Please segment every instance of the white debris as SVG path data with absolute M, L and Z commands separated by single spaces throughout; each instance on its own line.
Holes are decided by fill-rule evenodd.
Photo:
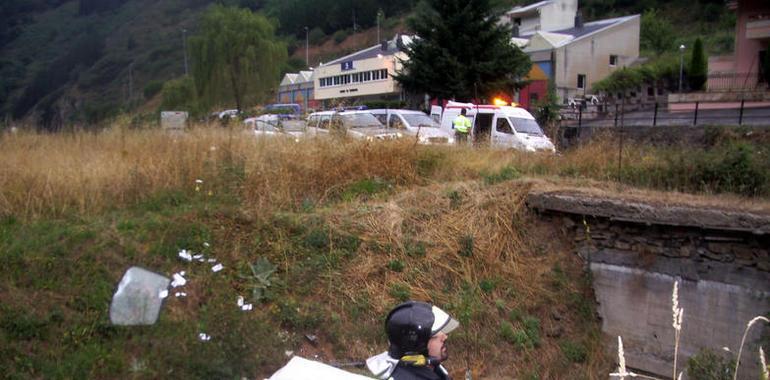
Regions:
M 209 264 L 210 263 L 216 263 L 217 261 L 217 259 L 213 258 L 207 260 Z
M 202 262 L 206 262 L 206 259 L 205 258 L 202 258 L 198 259 L 198 261 L 204 263 Z
M 211 268 L 214 273 L 215 271 L 215 273 L 220 271 L 225 268 L 224 267 L 221 263 L 220 263 Z
M 246 304 L 242 306 L 241 305 L 241 310 L 244 311 L 251 311 L 253 309 L 253 305 L 251 304 Z
M 186 297 L 187 295 L 187 293 L 185 292 L 176 292 L 175 295 L 175 297 L 179 298 L 182 297 Z
M 195 182 L 197 184 L 202 184 L 203 182 L 204 181 L 200 179 L 196 179 Z
M 204 258 L 204 255 L 200 254 L 197 254 L 191 257 L 196 260 L 200 260 L 200 259 Z
M 240 308 L 241 307 L 244 305 L 244 297 L 240 296 L 238 296 L 237 299 L 237 304 Z
M 186 275 L 186 271 L 181 271 L 180 274 L 181 276 L 185 276 Z
M 163 290 L 159 292 L 159 297 L 160 299 L 164 299 L 167 298 L 169 293 L 168 290 Z
M 292 357 L 294 354 L 294 352 L 292 351 L 285 351 L 285 356 L 288 357 Z
M 210 247 L 210 244 L 207 242 L 205 242 L 203 243 L 204 247 Z
M 208 335 L 204 333 L 199 333 L 199 335 L 198 336 L 200 341 L 206 342 L 211 340 L 211 337 Z
M 176 273 L 172 275 L 173 280 L 170 285 L 174 288 L 186 285 L 187 281 L 183 276 L 185 272 L 180 272 L 182 273 Z
M 192 257 L 191 252 L 188 251 L 184 249 L 183 249 L 179 251 L 178 256 L 184 260 L 190 262 L 188 261 L 192 261 Z

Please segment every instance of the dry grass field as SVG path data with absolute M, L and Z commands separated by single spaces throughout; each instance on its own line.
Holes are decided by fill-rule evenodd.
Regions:
M 170 375 L 186 378 L 263 378 L 287 361 L 285 351 L 330 362 L 358 361 L 386 349 L 381 320 L 389 308 L 403 299 L 430 300 L 459 318 L 463 327 L 451 336 L 450 370 L 460 379 L 467 367 L 480 379 L 592 379 L 605 377 L 612 367 L 601 346 L 590 283 L 565 232 L 530 215 L 523 202 L 530 188 L 578 188 L 598 194 L 652 197 L 667 202 L 709 202 L 766 211 L 767 180 L 756 176 L 765 167 L 758 152 L 739 153 L 745 148 L 717 147 L 705 152 L 684 152 L 639 146 L 626 148 L 620 173 L 611 141 L 601 141 L 557 155 L 530 154 L 484 149 L 415 146 L 411 141 L 372 143 L 328 140 L 308 141 L 257 139 L 243 131 L 197 128 L 178 136 L 157 131 L 112 129 L 97 133 L 47 134 L 16 133 L 0 136 L 0 260 L 5 266 L 0 281 L 0 371 L 10 378 L 154 378 Z M 112 327 L 107 319 L 110 297 L 123 271 L 134 264 L 168 275 L 187 270 L 186 298 L 169 297 L 157 326 L 132 329 Z M 693 179 L 717 153 L 745 175 L 728 183 Z M 226 269 L 215 274 L 204 264 L 182 262 L 176 254 L 183 248 L 216 258 Z M 276 267 L 267 284 L 253 275 L 257 262 Z M 240 294 L 256 305 L 253 312 L 241 312 L 234 303 Z M 208 343 L 196 340 L 201 331 L 213 337 Z M 315 346 L 304 337 L 309 334 L 319 337 Z M 702 193 L 688 195 L 653 189 Z

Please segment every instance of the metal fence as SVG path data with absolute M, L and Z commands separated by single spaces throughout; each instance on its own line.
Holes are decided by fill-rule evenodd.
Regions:
M 706 88 L 712 92 L 727 92 L 768 89 L 768 80 L 761 74 L 757 72 L 751 72 L 749 73 L 713 73 L 708 75 L 707 79 Z
M 770 126 L 770 102 L 749 102 L 743 100 L 735 102 L 695 102 L 673 103 L 628 103 L 606 104 L 590 107 L 585 106 L 571 107 L 565 106 L 561 111 L 560 126 L 620 127 L 647 126 L 747 125 L 756 126 Z

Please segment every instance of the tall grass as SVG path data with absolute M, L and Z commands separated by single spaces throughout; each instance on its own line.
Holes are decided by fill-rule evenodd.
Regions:
M 618 173 L 617 149 L 611 140 L 600 140 L 569 151 L 560 156 L 485 149 L 422 147 L 406 141 L 377 144 L 318 140 L 296 142 L 276 139 L 257 139 L 243 131 L 201 128 L 182 135 L 169 135 L 159 131 L 111 129 L 96 133 L 37 134 L 31 133 L 6 134 L 0 137 L 0 213 L 26 217 L 93 212 L 138 201 L 162 191 L 194 191 L 194 179 L 202 179 L 213 186 L 230 186 L 248 204 L 257 208 L 295 206 L 307 202 L 316 203 L 334 199 L 350 185 L 364 179 L 378 179 L 396 186 L 489 178 L 512 178 L 509 173 L 521 173 L 525 175 L 592 179 L 602 181 L 617 181 L 643 187 L 690 192 L 730 192 L 751 196 L 770 195 L 770 163 L 767 154 L 748 144 L 715 148 L 708 152 L 696 149 L 663 149 L 632 145 L 623 150 L 622 167 Z

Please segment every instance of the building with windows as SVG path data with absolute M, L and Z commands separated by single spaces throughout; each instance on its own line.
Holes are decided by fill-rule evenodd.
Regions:
M 314 83 L 313 79 L 314 71 L 301 71 L 298 73 L 289 73 L 285 74 L 280 84 L 276 100 L 277 103 L 288 104 L 295 103 L 300 105 L 303 111 L 317 108 L 318 103 L 314 98 Z
M 530 56 L 533 66 L 528 76 L 531 83 L 517 94 L 517 102 L 527 108 L 546 95 L 549 80 L 554 82 L 557 92 L 557 96 L 564 102 L 571 98 L 592 94 L 592 84 L 605 78 L 614 71 L 622 67 L 634 64 L 639 57 L 640 15 L 634 15 L 584 23 L 578 9 L 578 0 L 547 0 L 524 7 L 517 7 L 508 12 L 502 17 L 501 22 L 511 24 L 513 28 L 512 42 Z
M 407 58 L 403 49 L 411 43 L 411 38 L 407 36 L 396 36 L 396 38 L 321 65 L 314 70 L 315 99 L 320 102 L 323 108 L 333 107 L 339 105 L 353 105 L 376 100 L 393 101 L 404 100 L 404 95 L 398 84 L 392 76 L 402 68 L 401 62 Z

